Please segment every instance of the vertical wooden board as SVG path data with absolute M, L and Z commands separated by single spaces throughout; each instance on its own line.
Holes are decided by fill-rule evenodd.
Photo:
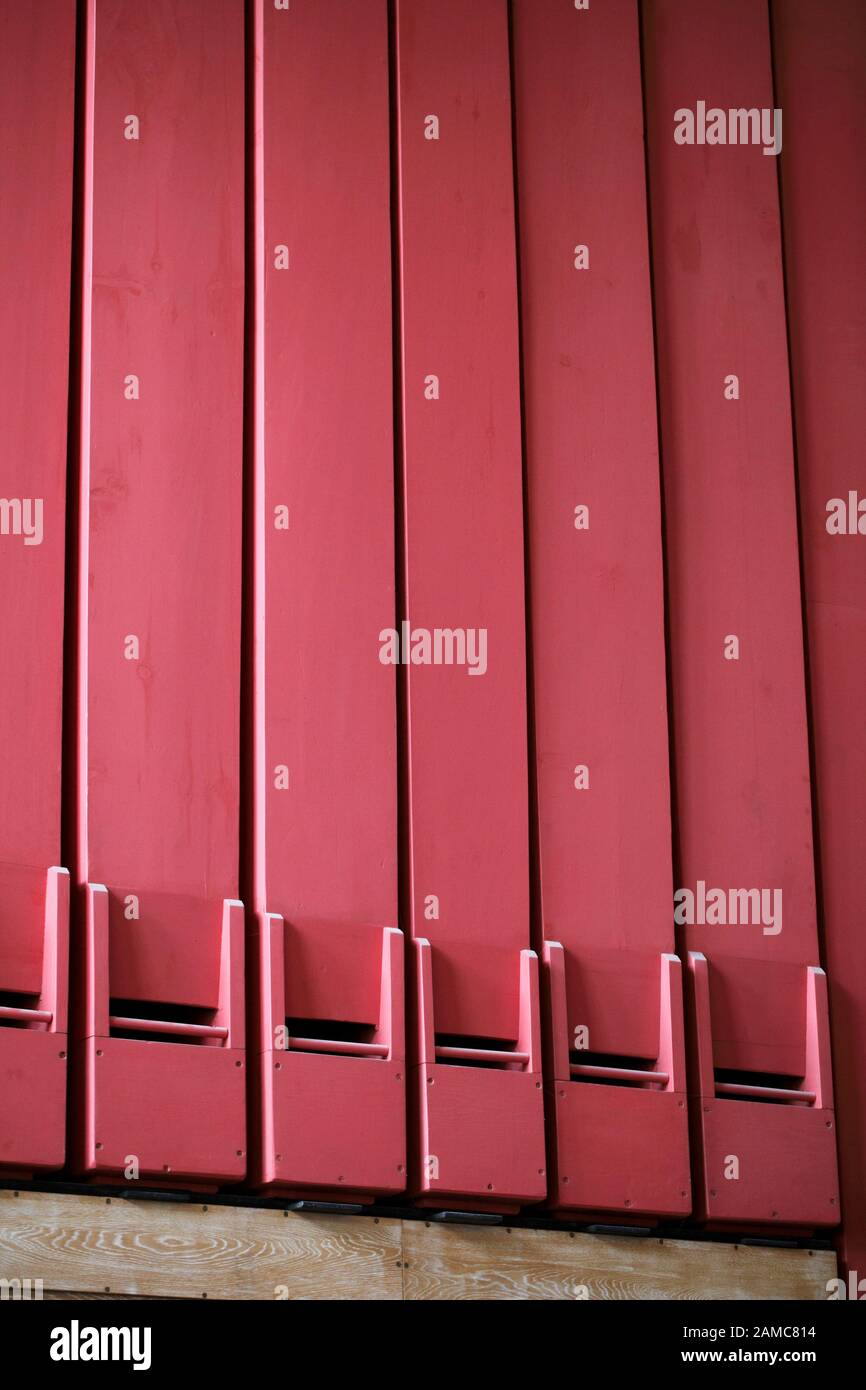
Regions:
M 380 634 L 395 623 L 395 558 L 388 21 L 386 0 L 301 0 L 289 9 L 258 2 L 253 6 L 255 55 L 254 232 L 255 236 L 254 485 L 254 789 L 255 975 L 251 992 L 256 1023 L 254 1180 L 264 1187 L 370 1200 L 373 1193 L 402 1190 L 405 1180 L 403 957 L 397 922 L 397 776 L 395 671 L 379 660 Z M 291 1023 L 285 1048 L 277 1041 Z
M 711 1222 L 810 1230 L 838 1222 L 838 1202 L 826 987 L 818 959 L 798 545 L 775 136 L 781 133 L 774 107 L 768 14 L 747 3 L 687 5 L 677 0 L 652 0 L 644 7 L 649 169 L 669 591 L 679 881 L 674 899 L 689 968 L 693 1147 L 698 1215 Z
M 413 630 L 474 629 L 481 644 L 463 664 L 411 664 L 407 667 L 411 917 L 411 932 L 432 942 L 437 1032 L 507 1039 L 517 1036 L 519 950 L 528 945 L 527 773 L 523 557 L 516 278 L 507 21 L 503 0 L 480 0 L 470 6 L 451 0 L 432 6 L 413 0 L 397 0 L 397 100 L 399 124 L 399 223 L 402 270 L 403 408 L 406 616 Z
M 0 1093 L 0 1170 L 23 1172 L 61 1167 L 65 1153 L 69 880 L 61 860 L 61 782 L 67 448 L 76 20 L 73 0 L 48 0 L 40 6 L 3 6 L 0 15 L 0 477 L 0 736 L 4 740 L 0 781 Z
M 243 1020 L 243 908 L 238 902 L 239 740 L 244 288 L 244 9 L 242 0 L 88 0 L 86 15 L 78 634 L 78 873 L 82 889 L 75 950 L 74 1160 L 77 1170 L 126 1181 L 131 1156 L 138 1176 L 167 1183 L 240 1181 L 245 1171 Z
M 412 971 L 410 1186 L 422 1202 L 512 1210 L 546 1193 L 538 997 L 538 963 L 529 942 L 525 615 L 517 302 L 507 7 L 501 0 L 484 0 L 470 7 L 453 0 L 432 7 L 419 0 L 399 0 L 395 8 L 401 280 L 404 605 L 401 658 L 407 663 L 408 873 Z
M 866 1271 L 866 1198 L 862 1181 L 866 1163 L 866 952 L 861 931 L 866 915 L 866 887 L 860 866 L 866 835 L 866 731 L 866 465 L 863 452 L 866 344 L 866 265 L 866 183 L 862 154 L 866 131 L 866 14 L 857 0 L 838 0 L 818 8 L 804 0 L 775 0 L 772 8 L 777 100 L 785 113 L 781 184 L 806 599 L 825 952 L 829 978 L 842 1192 L 842 1255 L 849 1269 Z
M 661 528 L 638 15 L 635 0 L 618 0 L 587 12 L 559 0 L 519 0 L 514 9 L 514 56 L 528 500 L 538 834 L 545 989 L 551 1203 L 558 1208 L 685 1214 L 690 1207 L 680 966 L 674 957 Z
M 130 892 L 151 890 L 217 900 L 237 893 L 243 314 L 243 15 L 240 0 L 211 0 L 206 4 L 161 0 L 143 7 L 132 0 L 96 0 L 93 135 L 92 263 L 84 290 L 90 297 L 89 415 L 83 467 L 82 703 L 81 876 Z
M 40 987 L 45 870 L 60 861 L 61 709 L 63 646 L 75 39 L 74 0 L 47 0 L 41 5 L 5 5 L 0 16 L 0 260 L 0 588 L 0 723 L 4 742 L 3 774 L 0 778 L 0 988 L 37 993 Z
M 766 964 L 814 964 L 817 952 L 797 534 L 776 160 L 756 144 L 686 144 L 675 141 L 675 111 L 697 107 L 774 109 L 767 13 L 741 0 L 698 7 L 675 0 L 651 0 L 644 9 L 649 155 L 668 564 L 680 885 L 782 890 L 782 931 L 766 935 L 762 925 L 688 927 L 683 937 L 692 951 L 757 963 L 741 977 L 740 1004 L 730 1000 L 732 1032 L 744 1053 L 773 1029 L 790 1037 L 767 1070 L 802 1074 L 802 994 L 764 990 Z M 739 399 L 726 399 L 726 381 L 738 377 Z M 725 658 L 726 643 L 739 641 L 739 660 Z M 742 992 L 748 979 L 762 983 L 747 997 Z M 728 1065 L 738 1065 L 734 1046 Z
M 257 842 L 260 907 L 280 913 L 312 943 L 332 925 L 396 925 L 396 785 L 395 672 L 379 661 L 380 631 L 395 621 L 387 8 L 383 0 L 300 0 L 288 11 L 264 6 L 264 215 L 265 219 L 263 559 L 261 700 L 264 729 L 260 773 L 264 820 Z M 309 979 L 305 1010 L 322 1019 L 342 1016 L 314 999 L 316 980 Z M 355 963 L 355 982 L 344 993 L 364 993 Z
M 673 948 L 668 757 L 660 509 L 638 23 L 634 0 L 618 0 L 596 12 L 580 12 L 559 0 L 519 0 L 514 9 L 515 82 L 534 687 L 543 937 L 564 943 L 568 962 L 592 963 L 594 986 L 576 963 L 569 983 L 586 1008 L 572 1022 L 589 1026 L 591 1051 L 654 1059 L 658 1046 L 658 955 Z M 576 789 L 577 767 L 587 767 L 588 788 Z

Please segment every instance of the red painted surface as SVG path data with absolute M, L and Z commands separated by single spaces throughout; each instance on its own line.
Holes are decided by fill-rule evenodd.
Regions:
M 693 1138 L 697 1215 L 709 1222 L 813 1228 L 838 1222 L 838 1203 L 825 983 L 818 959 L 794 475 L 776 163 L 759 145 L 677 144 L 673 113 L 704 99 L 711 108 L 774 108 L 767 11 L 741 0 L 697 6 L 677 0 L 650 0 L 644 9 L 649 168 L 670 616 L 678 889 L 764 890 L 782 893 L 781 930 L 769 910 L 758 924 L 684 926 L 681 951 L 689 959 Z M 813 1092 L 800 1103 L 751 1099 L 718 1088 L 728 1082 Z M 739 399 L 724 398 L 728 374 L 739 377 Z M 726 643 L 739 640 L 739 659 L 725 659 Z
M 75 870 L 71 1172 L 206 1189 L 246 1181 L 262 1192 L 355 1201 L 404 1193 L 425 1205 L 513 1211 L 525 1205 L 641 1223 L 688 1216 L 687 1091 L 696 1221 L 717 1228 L 804 1233 L 839 1220 L 829 1022 L 835 1044 L 847 1266 L 866 1265 L 863 898 L 858 857 L 864 829 L 864 537 L 827 534 L 828 499 L 866 499 L 862 458 L 865 17 L 856 0 L 773 0 L 774 50 L 765 6 L 748 0 L 608 0 L 579 11 L 570 0 L 291 0 L 82 0 L 85 43 L 76 43 L 73 0 L 1 7 L 0 275 L 0 1173 L 16 1176 L 63 1165 L 70 864 Z M 748 146 L 677 144 L 673 113 L 696 105 L 784 110 L 782 159 Z M 781 891 L 783 926 L 671 924 L 671 891 Z M 797 510 L 799 481 L 823 939 L 817 922 Z M 80 81 L 72 371 L 69 365 L 74 64 Z M 453 660 L 391 665 L 437 629 Z M 67 411 L 72 392 L 78 513 L 67 521 Z M 43 501 L 41 544 L 25 545 L 23 502 Z
M 244 1176 L 243 910 L 237 901 L 238 862 L 243 292 L 243 7 L 239 0 L 194 4 L 165 0 L 142 7 L 132 0 L 97 0 L 88 7 L 83 264 L 78 719 L 78 880 L 86 887 L 76 933 L 77 1167 L 88 1174 L 121 1174 L 134 1156 L 148 1181 L 216 1183 Z M 137 1028 L 132 1039 L 110 1016 L 208 1024 L 225 1032 L 204 1039 Z
M 863 455 L 866 269 L 866 181 L 863 160 L 866 120 L 863 79 L 866 68 L 866 16 L 856 0 L 816 7 L 798 0 L 776 0 L 772 11 L 777 97 L 786 114 L 781 179 L 807 621 L 824 937 L 830 991 L 843 1222 L 841 1253 L 848 1269 L 866 1272 L 866 1076 L 866 950 L 862 929 L 866 911 L 862 858 L 866 835 L 866 519 L 860 514 L 857 533 L 832 535 L 827 531 L 829 501 L 842 498 L 848 512 L 851 491 L 866 501 L 866 466 Z
M 453 0 L 431 7 L 416 0 L 398 0 L 396 32 L 402 352 L 405 612 L 412 629 L 486 629 L 488 645 L 486 671 L 463 664 L 412 664 L 406 667 L 409 891 L 414 1028 L 412 1034 L 412 1188 L 424 1201 L 509 1206 L 543 1198 L 546 1192 L 538 1022 L 538 961 L 530 950 L 523 558 L 517 307 L 507 20 L 504 0 L 481 0 L 470 7 Z M 473 1064 L 472 1049 L 491 1045 L 524 1054 L 525 1061 L 484 1066 Z M 455 1038 L 468 1054 L 462 1064 L 435 1051 Z
M 385 0 L 321 0 L 279 11 L 269 4 L 256 5 L 255 625 L 254 763 L 255 1000 L 257 1069 L 255 1181 L 277 1191 L 327 1190 L 342 1198 L 403 1190 L 406 1170 L 402 936 L 397 929 L 396 684 L 394 668 L 379 662 L 379 632 L 395 624 L 393 397 L 387 14 Z
M 518 0 L 514 12 L 514 44 L 535 740 L 542 928 L 547 1005 L 545 1020 L 551 1159 L 550 1201 L 558 1208 L 683 1215 L 691 1208 L 680 970 L 674 951 L 659 480 L 637 11 L 631 0 L 617 0 L 591 16 L 553 0 Z
M 0 1172 L 60 1167 L 64 1157 L 66 1066 L 66 980 L 68 945 L 68 875 L 60 868 L 61 740 L 71 230 L 75 16 L 74 0 L 46 0 L 45 6 L 4 6 L 0 15 L 0 267 L 0 733 L 4 744 L 0 779 Z M 29 1102 L 33 1093 L 41 1097 L 37 1110 Z

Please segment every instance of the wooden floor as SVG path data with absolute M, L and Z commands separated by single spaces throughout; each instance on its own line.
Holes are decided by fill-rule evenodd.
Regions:
M 0 1192 L 0 1281 L 41 1280 L 44 1299 L 166 1298 L 339 1300 L 576 1300 L 825 1299 L 827 1280 L 836 1277 L 835 1255 L 826 1251 L 771 1249 L 718 1243 L 449 1224 L 387 1217 L 326 1215 L 244 1207 L 4 1190 Z

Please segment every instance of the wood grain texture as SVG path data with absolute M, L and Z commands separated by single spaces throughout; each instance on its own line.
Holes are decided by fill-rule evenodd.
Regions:
M 44 1286 L 70 1292 L 228 1299 L 394 1300 L 401 1298 L 401 1223 L 397 1220 L 285 1213 L 280 1210 L 108 1199 L 103 1197 L 3 1191 L 0 1195 L 0 1277 L 42 1279 Z
M 508 1228 L 487 1229 L 405 1221 L 403 1230 L 404 1296 L 407 1300 L 696 1300 L 717 1298 L 729 1300 L 774 1299 L 812 1300 L 826 1298 L 826 1281 L 837 1274 L 833 1252 L 770 1249 L 700 1242 L 615 1237 Z
M 425 1301 L 462 1300 L 681 1300 L 824 1299 L 827 1280 L 837 1275 L 833 1252 L 758 1248 L 706 1242 L 603 1236 L 508 1228 L 484 1228 L 370 1216 L 320 1216 L 262 1208 L 132 1201 L 77 1194 L 51 1193 L 0 1191 L 0 1279 L 42 1279 L 45 1299 L 159 1298 L 163 1299 Z
M 131 1294 L 80 1292 L 65 1290 L 51 1289 L 43 1291 L 43 1301 L 72 1301 L 76 1302 L 105 1301 L 142 1301 L 146 1302 L 163 1301 L 183 1301 L 172 1297 L 162 1296 L 152 1296 Z

